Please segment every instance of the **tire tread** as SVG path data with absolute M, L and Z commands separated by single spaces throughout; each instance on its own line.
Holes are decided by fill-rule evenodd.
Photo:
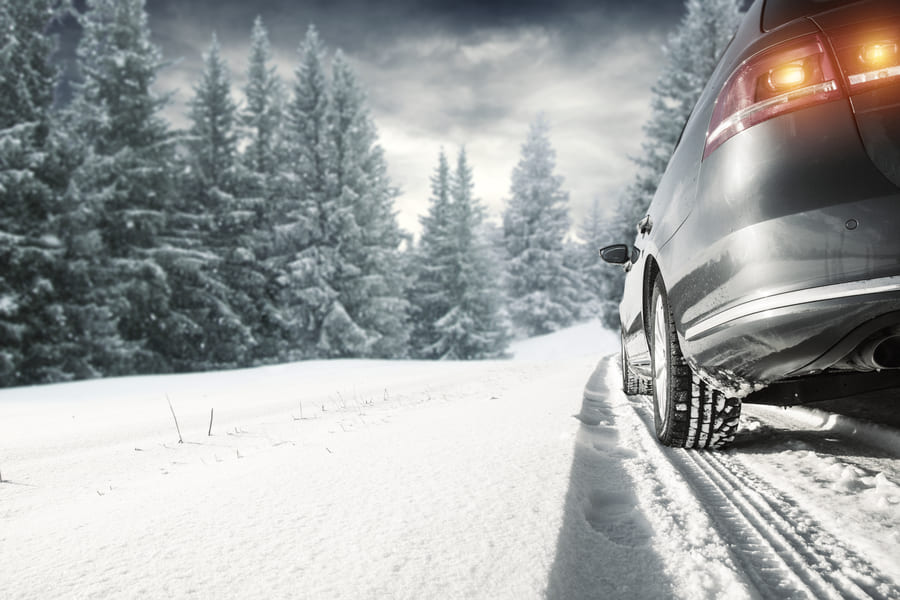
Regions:
M 740 399 L 729 397 L 709 385 L 695 374 L 681 352 L 674 320 L 662 282 L 656 279 L 651 306 L 656 307 L 657 296 L 662 296 L 666 314 L 668 348 L 670 411 L 667 427 L 662 431 L 661 420 L 654 395 L 654 413 L 658 438 L 663 444 L 676 447 L 702 449 L 716 449 L 724 447 L 733 440 L 738 428 L 741 406 Z M 650 323 L 656 323 L 655 315 L 651 315 Z M 655 339 L 652 334 L 649 339 Z

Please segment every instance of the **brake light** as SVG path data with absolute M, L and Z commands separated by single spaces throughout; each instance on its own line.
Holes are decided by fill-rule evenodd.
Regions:
M 708 131 L 704 155 L 704 159 L 723 143 L 741 131 L 780 115 L 841 98 L 842 94 L 834 65 L 819 34 L 813 34 L 786 43 L 760 53 L 745 61 L 729 78 L 718 97 Z
M 872 28 L 870 24 L 845 28 L 833 34 L 832 39 L 839 62 L 846 76 L 849 89 L 851 95 L 885 84 L 900 82 L 900 22 L 892 20 L 886 24 L 882 21 L 877 28 Z

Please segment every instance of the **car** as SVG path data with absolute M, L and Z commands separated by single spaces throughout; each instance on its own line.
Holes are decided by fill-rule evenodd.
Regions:
M 789 405 L 900 388 L 900 3 L 895 0 L 756 0 L 748 9 L 688 119 L 633 244 L 617 244 L 601 249 L 602 258 L 627 270 L 620 307 L 623 387 L 627 394 L 651 392 L 657 438 L 665 445 L 689 448 L 720 448 L 734 439 L 742 403 Z

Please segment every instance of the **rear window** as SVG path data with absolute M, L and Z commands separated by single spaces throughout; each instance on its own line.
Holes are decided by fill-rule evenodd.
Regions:
M 836 7 L 852 4 L 860 0 L 767 0 L 764 7 L 762 25 L 763 31 L 769 31 L 798 18 L 814 15 Z

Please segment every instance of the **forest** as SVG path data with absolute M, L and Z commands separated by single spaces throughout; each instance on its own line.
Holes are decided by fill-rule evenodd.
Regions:
M 697 40 L 724 47 L 738 12 L 734 0 L 687 0 L 687 15 L 666 45 L 668 63 L 697 77 L 660 78 L 645 131 L 647 138 L 637 180 L 623 192 L 613 219 L 596 199 L 587 218 L 573 227 L 562 176 L 558 173 L 548 119 L 539 114 L 527 125 L 500 223 L 489 222 L 473 190 L 476 170 L 463 147 L 436 155 L 427 207 L 417 238 L 399 228 L 393 203 L 397 196 L 362 83 L 341 50 L 330 52 L 312 24 L 300 41 L 292 78 L 284 79 L 276 72 L 265 24 L 258 17 L 252 25 L 244 89 L 232 90 L 230 71 L 213 34 L 189 106 L 189 127 L 177 131 L 161 116 L 170 96 L 154 84 L 166 63 L 152 39 L 143 0 L 88 0 L 85 12 L 68 10 L 52 0 L 0 3 L 0 301 L 0 387 L 110 376 L 237 368 L 299 360 L 334 358 L 411 358 L 464 360 L 502 357 L 510 339 L 555 331 L 576 321 L 598 317 L 615 330 L 622 273 L 599 263 L 596 252 L 604 243 L 628 240 L 633 216 L 645 209 L 680 127 L 712 66 L 698 60 Z M 76 19 L 80 30 L 74 77 L 53 60 L 56 43 L 47 24 L 62 18 Z M 63 77 L 69 93 L 63 102 L 58 92 Z

